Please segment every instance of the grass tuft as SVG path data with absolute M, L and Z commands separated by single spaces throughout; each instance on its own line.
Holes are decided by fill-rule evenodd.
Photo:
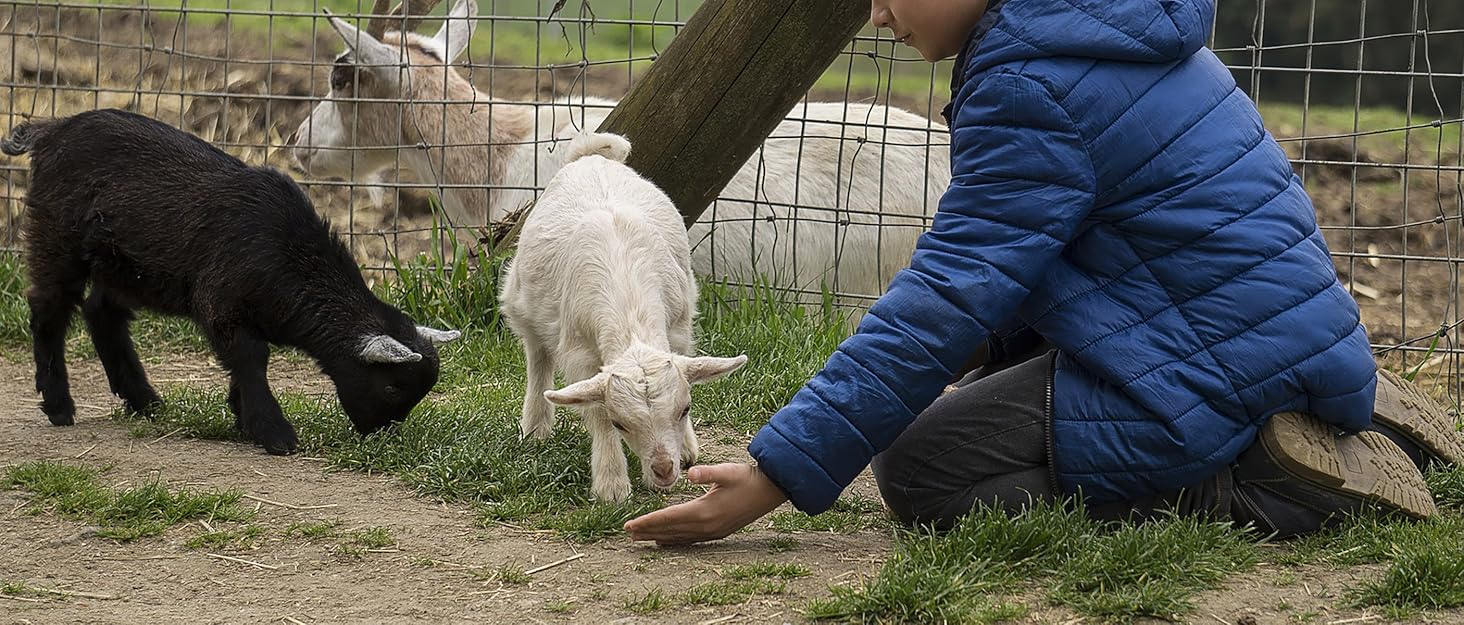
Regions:
M 767 548 L 769 552 L 774 554 L 787 552 L 797 549 L 800 544 L 798 540 L 790 536 L 775 536 L 767 541 Z
M 1456 467 L 1448 470 L 1431 470 L 1425 473 L 1425 477 L 1438 507 L 1447 510 L 1464 514 L 1464 467 Z
M 672 606 L 672 600 L 659 587 L 648 590 L 644 595 L 635 596 L 624 603 L 626 609 L 634 613 L 644 615 L 654 613 Z
M 1199 590 L 1208 588 L 1230 574 L 1249 569 L 1258 559 L 1254 543 L 1243 533 L 1225 524 L 1206 522 L 1194 517 L 1174 517 L 1137 526 L 1125 525 L 1112 532 L 1096 535 L 1084 545 L 1075 548 L 1059 565 L 1057 573 L 1058 585 L 1051 598 L 1090 616 L 1125 619 L 1146 616 L 1173 620 L 1192 609 L 1191 597 Z
M 265 528 L 250 524 L 238 529 L 227 529 L 202 533 L 189 539 L 184 545 L 190 549 L 203 549 L 218 550 L 228 548 L 234 548 L 247 550 L 257 547 L 266 532 Z
M 895 552 L 875 578 L 855 587 L 831 586 L 832 597 L 809 604 L 810 618 L 911 623 L 936 622 L 995 622 L 1024 614 L 1024 607 L 999 600 L 1001 593 L 1028 578 L 1051 578 L 1054 588 L 1048 598 L 1086 615 L 1105 618 L 1127 618 L 1143 615 L 1168 618 L 1189 609 L 1189 597 L 1229 574 L 1248 568 L 1256 561 L 1255 548 L 1245 534 L 1226 525 L 1206 523 L 1192 518 L 1167 518 L 1139 526 L 1125 525 L 1110 528 L 1088 518 L 1080 506 L 1036 505 L 1016 515 L 987 508 L 977 509 L 949 532 L 899 530 Z
M 49 508 L 64 517 L 87 521 L 100 527 L 99 535 L 125 542 L 162 533 L 167 528 L 183 522 L 200 519 L 212 521 L 246 521 L 253 514 L 238 506 L 240 495 L 235 491 L 218 491 L 196 492 L 184 489 L 174 491 L 154 480 L 132 488 L 118 490 L 100 485 L 97 471 L 85 467 L 49 462 L 32 462 L 13 467 L 7 472 L 3 484 L 8 487 L 19 487 L 31 492 L 34 510 Z
M 810 576 L 811 572 L 807 567 L 794 563 L 780 563 L 760 561 L 731 567 L 721 573 L 726 579 L 740 580 L 764 578 L 775 579 L 792 579 Z
M 811 516 L 796 510 L 778 512 L 769 516 L 768 520 L 773 530 L 785 533 L 809 532 L 850 533 L 889 526 L 889 523 L 882 513 L 882 506 L 878 500 L 853 494 L 847 494 L 838 498 L 830 509 L 818 515 Z
M 510 257 L 509 253 L 500 254 L 475 265 L 469 255 L 469 245 L 478 246 L 472 241 L 460 241 L 451 228 L 434 225 L 434 240 L 446 241 L 452 251 L 445 255 L 440 247 L 433 245 L 431 253 L 423 253 L 405 261 L 392 257 L 395 278 L 383 284 L 377 292 L 380 297 L 395 304 L 405 313 L 421 324 L 459 329 L 496 327 L 498 323 L 498 289 L 502 266 Z M 435 196 L 428 196 L 435 216 L 443 212 Z
M 1464 605 L 1464 546 L 1460 543 L 1456 541 L 1428 544 L 1412 543 L 1399 546 L 1399 551 L 1390 567 L 1376 580 L 1365 583 L 1357 593 L 1356 602 L 1360 605 L 1380 606 L 1397 616 L 1411 615 L 1419 610 L 1456 608 Z

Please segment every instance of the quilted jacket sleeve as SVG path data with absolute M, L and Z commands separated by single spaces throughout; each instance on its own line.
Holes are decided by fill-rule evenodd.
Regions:
M 1017 309 L 1064 248 L 1092 207 L 1095 183 L 1090 157 L 1070 117 L 1041 83 L 1013 73 L 1000 72 L 967 83 L 956 96 L 952 129 L 953 178 L 939 205 L 930 231 L 921 237 L 909 268 L 896 275 L 886 292 L 869 310 L 856 332 L 839 346 L 824 367 L 757 434 L 748 449 L 762 471 L 786 493 L 795 507 L 811 515 L 825 511 L 874 455 L 887 448 L 918 414 L 931 403 L 976 346 L 1009 324 Z

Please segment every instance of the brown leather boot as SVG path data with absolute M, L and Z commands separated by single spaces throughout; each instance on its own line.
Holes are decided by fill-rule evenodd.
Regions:
M 1456 419 L 1447 413 L 1444 407 L 1397 374 L 1387 370 L 1379 370 L 1373 421 L 1373 429 L 1389 438 L 1403 450 L 1420 470 L 1436 465 L 1445 468 L 1464 464 L 1464 436 L 1460 433 Z
M 1312 532 L 1341 520 L 1345 515 L 1371 508 L 1424 520 L 1438 512 L 1420 470 L 1398 446 L 1380 433 L 1368 431 L 1355 435 L 1341 435 L 1331 426 L 1314 417 L 1300 413 L 1275 414 L 1262 429 L 1256 443 L 1238 458 L 1233 473 L 1236 488 L 1232 515 L 1255 524 L 1262 532 L 1273 532 L 1282 537 Z

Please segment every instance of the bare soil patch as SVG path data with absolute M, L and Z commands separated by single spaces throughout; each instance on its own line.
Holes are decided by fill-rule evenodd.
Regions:
M 198 523 L 175 526 L 161 536 L 124 543 L 96 536 L 94 528 L 47 512 L 33 514 L 24 490 L 0 490 L 0 581 L 98 596 L 2 598 L 8 623 L 128 622 L 175 623 L 300 622 L 659 623 L 803 623 L 800 609 L 811 599 L 828 596 L 830 585 L 854 584 L 875 574 L 893 546 L 887 531 L 781 533 L 762 525 L 715 543 L 686 548 L 660 548 L 619 537 L 588 545 L 569 542 L 551 532 L 480 523 L 473 509 L 421 496 L 389 476 L 331 471 L 320 458 L 269 456 L 250 444 L 169 437 L 133 438 L 127 425 L 108 418 L 118 401 L 108 393 L 104 374 L 95 359 L 70 363 L 79 415 L 72 427 L 52 427 L 36 407 L 28 356 L 9 349 L 0 359 L 0 468 L 45 459 L 106 469 L 103 480 L 118 488 L 157 478 L 174 488 L 239 490 L 257 513 L 250 523 L 266 531 L 253 545 L 191 548 L 185 543 L 209 530 Z M 1182 623 L 1388 623 L 1377 612 L 1344 608 L 1347 590 L 1379 572 L 1376 568 L 1289 567 L 1266 564 L 1197 598 L 1197 608 Z M 789 580 L 786 593 L 759 595 L 735 605 L 668 607 L 640 615 L 627 606 L 657 589 L 669 597 L 699 583 L 716 582 L 724 568 L 752 562 L 794 563 L 809 568 L 811 576 Z M 193 354 L 147 365 L 158 386 L 223 384 L 221 371 L 205 357 Z M 391 545 L 354 554 L 343 551 L 338 538 L 286 536 L 290 526 L 335 522 L 339 533 L 385 529 Z M 270 372 L 278 387 L 311 394 L 333 392 L 328 381 L 310 367 L 277 358 Z M 1021 622 L 1063 624 L 1085 623 L 1065 608 L 1045 605 L 1034 593 L 1023 593 L 1031 611 Z M 721 459 L 745 458 L 745 452 L 714 434 L 706 437 L 708 455 Z M 526 582 L 506 579 L 500 569 L 523 572 L 569 558 L 575 559 L 530 575 Z M 1464 613 L 1453 612 L 1407 622 L 1464 623 Z M 878 493 L 866 471 L 851 490 L 872 498 Z

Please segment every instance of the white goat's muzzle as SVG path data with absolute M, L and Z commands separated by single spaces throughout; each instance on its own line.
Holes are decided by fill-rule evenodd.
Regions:
M 658 450 L 653 456 L 650 465 L 650 475 L 652 483 L 656 488 L 668 489 L 676 484 L 679 478 L 680 472 L 677 460 L 663 448 Z

